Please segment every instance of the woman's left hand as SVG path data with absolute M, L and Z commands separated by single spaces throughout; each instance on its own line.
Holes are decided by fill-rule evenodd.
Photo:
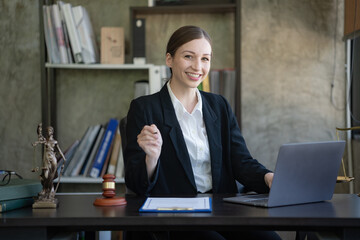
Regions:
M 270 172 L 266 174 L 265 174 L 264 178 L 265 182 L 270 189 L 272 184 L 274 173 Z

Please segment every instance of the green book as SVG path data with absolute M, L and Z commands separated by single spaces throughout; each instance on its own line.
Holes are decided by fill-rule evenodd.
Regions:
M 14 199 L 10 200 L 0 201 L 0 213 L 2 212 L 6 212 L 12 210 L 28 206 L 31 206 L 34 202 L 34 198 L 32 197 L 28 198 L 24 198 Z
M 25 198 L 37 196 L 40 191 L 42 190 L 42 186 L 40 182 L 40 180 L 28 179 L 18 179 L 12 178 L 8 184 L 4 186 L 0 186 L 0 201 L 8 200 L 13 199 Z

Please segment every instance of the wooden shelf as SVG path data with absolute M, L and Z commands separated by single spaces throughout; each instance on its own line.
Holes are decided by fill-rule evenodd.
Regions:
M 46 63 L 45 66 L 47 68 L 67 69 L 100 69 L 107 70 L 105 69 L 133 70 L 131 69 L 137 70 L 142 69 L 146 70 L 150 69 L 155 66 L 152 64 L 146 64 L 142 65 L 138 64 L 58 64 Z
M 131 11 L 132 10 L 134 15 L 143 14 L 174 14 L 195 13 L 214 13 L 235 12 L 236 10 L 236 4 L 213 4 L 211 5 L 189 5 L 167 6 L 145 7 L 131 7 Z
M 161 67 L 153 64 L 59 64 L 45 63 L 45 67 L 47 70 L 56 69 L 66 69 L 89 70 L 147 70 L 149 73 L 149 80 L 150 88 L 149 90 L 151 94 L 156 92 L 160 90 L 162 86 L 161 83 L 161 75 L 160 77 Z M 52 99 L 52 102 L 55 102 L 55 99 Z M 52 114 L 55 116 L 55 113 Z

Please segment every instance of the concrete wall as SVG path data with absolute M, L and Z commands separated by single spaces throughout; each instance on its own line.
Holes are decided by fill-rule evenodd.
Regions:
M 242 130 L 252 154 L 269 168 L 274 169 L 279 146 L 284 143 L 291 142 L 329 140 L 335 139 L 335 127 L 344 126 L 345 48 L 342 40 L 343 24 L 343 2 L 339 1 L 336 7 L 335 1 L 307 0 L 303 1 L 287 0 L 242 0 L 242 97 Z M 0 0 L 0 94 L 1 98 L 0 107 L 0 168 L 17 170 L 27 176 L 35 176 L 29 172 L 32 165 L 33 152 L 30 143 L 36 139 L 36 126 L 41 119 L 40 100 L 40 78 L 39 49 L 39 21 L 38 0 Z M 89 124 L 102 123 L 107 121 L 109 117 L 121 117 L 125 115 L 132 96 L 134 81 L 146 78 L 146 72 L 57 70 L 58 117 L 58 138 L 63 150 L 73 141 L 81 136 Z M 149 62 L 162 65 L 166 39 L 177 26 L 198 21 L 213 36 L 215 57 L 213 68 L 233 67 L 234 62 L 233 47 L 233 14 L 219 14 L 219 16 L 210 16 L 206 15 L 186 15 L 181 17 L 153 15 L 150 20 L 158 23 L 147 29 L 147 34 L 153 41 L 147 42 Z M 114 0 L 98 1 L 67 1 L 85 6 L 88 10 L 93 23 L 95 34 L 100 40 L 100 26 L 121 26 L 125 28 L 126 44 L 129 48 L 129 36 L 130 32 L 128 6 L 146 5 L 148 1 L 118 1 Z M 128 63 L 130 49 L 126 49 Z M 332 93 L 334 105 L 329 101 Z M 334 89 L 330 87 L 334 80 Z
M 274 166 L 277 152 L 280 144 L 290 142 L 328 140 L 335 140 L 335 127 L 344 126 L 345 72 L 344 68 L 345 56 L 345 45 L 342 40 L 343 24 L 343 3 L 339 0 L 337 26 L 335 30 L 336 10 L 335 1 L 266 1 L 260 0 L 258 1 L 243 1 L 242 16 L 242 88 L 243 132 L 247 140 L 249 147 L 257 158 L 264 160 L 269 167 Z M 335 106 L 330 101 L 331 93 L 333 94 Z M 334 90 L 331 89 L 331 85 L 334 80 Z
M 21 175 L 32 177 L 37 177 L 37 175 L 31 174 L 30 169 L 32 168 L 33 152 L 31 145 L 32 141 L 36 140 L 36 128 L 41 119 L 40 73 L 40 55 L 39 51 L 40 47 L 39 30 L 39 6 L 37 0 L 1 0 L 0 3 L 0 108 L 0 169 L 9 169 L 18 171 Z

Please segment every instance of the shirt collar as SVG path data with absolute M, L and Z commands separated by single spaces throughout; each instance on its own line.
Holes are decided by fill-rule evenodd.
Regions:
M 187 112 L 187 111 L 183 105 L 176 97 L 172 91 L 170 85 L 170 81 L 168 81 L 167 86 L 168 91 L 173 105 L 175 110 L 176 115 L 179 121 L 180 120 L 181 120 L 184 114 L 194 115 L 197 112 L 199 112 L 201 117 L 202 117 L 202 100 L 200 92 L 198 89 L 196 89 L 196 93 L 198 101 L 192 113 L 191 114 Z

